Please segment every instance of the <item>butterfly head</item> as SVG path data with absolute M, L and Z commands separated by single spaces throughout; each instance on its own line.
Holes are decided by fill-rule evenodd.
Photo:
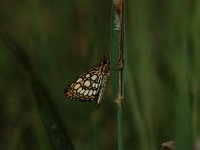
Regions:
M 101 68 L 103 68 L 103 72 L 107 74 L 109 74 L 110 70 L 110 63 L 109 58 L 104 55 L 103 61 L 102 61 L 100 65 L 104 67 Z
M 105 55 L 104 55 L 102 63 L 102 65 L 107 64 L 109 65 L 110 63 L 109 58 Z

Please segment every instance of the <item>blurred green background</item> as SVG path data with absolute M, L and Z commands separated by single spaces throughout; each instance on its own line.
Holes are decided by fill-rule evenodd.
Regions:
M 111 86 L 108 82 L 100 109 L 96 110 L 94 102 L 83 103 L 70 100 L 64 97 L 64 89 L 72 81 L 91 67 L 99 63 L 105 54 L 109 57 L 111 38 L 111 16 L 112 0 L 106 0 L 97 1 L 91 0 L 17 0 L 0 0 L 0 15 L 1 33 L 7 30 L 26 55 L 26 59 L 34 68 L 29 68 L 37 77 L 36 88 L 32 81 L 33 77 L 23 66 L 24 61 L 20 62 L 9 47 L 5 43 L 4 34 L 1 34 L 0 47 L 0 149 L 17 150 L 53 149 L 48 131 L 44 125 L 45 116 L 41 119 L 41 109 L 40 105 L 44 106 L 43 99 L 51 99 L 54 108 L 58 111 L 56 118 L 60 116 L 65 128 L 60 130 L 67 133 L 76 149 L 83 150 L 93 149 L 97 150 L 106 149 L 117 149 L 117 121 L 116 104 L 112 96 Z M 125 150 L 155 150 L 163 142 L 169 140 L 176 140 L 178 149 L 187 150 L 192 149 L 200 131 L 199 125 L 200 73 L 200 0 L 155 0 L 141 1 L 127 1 L 125 10 L 126 16 L 126 36 L 125 41 L 126 45 L 125 90 L 125 99 L 123 105 L 123 138 Z M 39 83 L 42 83 L 42 88 L 48 93 L 33 94 Z

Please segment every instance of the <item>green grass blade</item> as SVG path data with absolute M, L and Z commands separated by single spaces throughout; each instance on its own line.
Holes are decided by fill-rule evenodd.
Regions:
M 69 149 L 67 150 L 71 150 L 75 149 L 70 138 L 67 134 L 67 133 L 66 129 L 57 109 L 54 104 L 52 99 L 46 88 L 43 84 L 41 80 L 38 78 L 34 69 L 31 64 L 30 59 L 28 59 L 28 57 L 24 52 L 19 44 L 13 38 L 9 32 L 5 30 L 1 25 L 0 27 L 0 38 L 1 36 L 3 42 L 8 48 L 16 57 L 17 59 L 20 63 L 22 67 L 27 73 L 30 78 L 33 91 L 40 116 L 48 134 L 51 142 L 54 149 L 64 150 Z

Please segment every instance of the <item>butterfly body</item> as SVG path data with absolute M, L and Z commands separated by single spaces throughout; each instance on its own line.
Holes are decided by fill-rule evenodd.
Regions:
M 99 107 L 106 82 L 108 78 L 110 75 L 109 61 L 106 59 L 104 59 L 100 64 L 95 66 L 90 69 L 85 73 L 78 78 L 73 81 L 65 90 L 64 92 L 66 97 L 70 98 L 71 99 L 82 101 L 96 101 L 97 105 L 97 107 Z

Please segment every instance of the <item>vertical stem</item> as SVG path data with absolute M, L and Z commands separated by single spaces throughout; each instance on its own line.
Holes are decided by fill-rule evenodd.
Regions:
M 124 35 L 124 24 L 123 20 L 124 14 L 124 4 L 123 6 L 124 1 L 122 0 L 113 0 L 113 4 L 114 8 L 112 10 L 112 23 L 113 21 L 112 28 L 112 39 L 111 58 L 111 68 L 118 68 L 118 72 L 115 72 L 117 71 L 111 73 L 112 78 L 111 79 L 113 90 L 113 98 L 116 99 L 117 107 L 117 123 L 118 141 L 118 150 L 123 150 L 123 141 L 122 122 L 122 105 L 124 89 L 123 72 L 123 65 L 124 59 L 123 61 L 124 55 L 124 45 L 123 41 Z
M 122 124 L 122 107 L 119 103 L 118 105 L 117 112 L 117 120 L 118 124 L 117 122 L 118 126 L 117 128 L 118 132 L 118 150 L 123 150 L 123 139 Z
M 123 51 L 124 47 L 123 42 L 123 0 L 120 0 L 120 15 L 119 13 L 120 19 L 120 25 L 119 40 L 119 45 L 118 60 L 118 68 L 119 68 L 118 72 L 119 76 L 119 80 L 118 83 L 119 81 L 118 97 L 117 101 L 118 105 L 121 105 L 122 104 L 123 96 L 123 86 L 122 88 L 123 84 L 122 78 L 123 70 Z
M 124 48 L 123 41 L 123 33 L 124 35 L 123 28 L 123 15 L 124 17 L 123 8 L 123 0 L 120 0 L 120 15 L 119 13 L 120 19 L 120 25 L 119 40 L 119 44 L 118 61 L 118 66 L 119 70 L 118 71 L 119 78 L 118 85 L 119 83 L 118 92 L 118 96 L 117 100 L 118 108 L 117 107 L 118 115 L 118 148 L 119 150 L 123 150 L 123 140 L 122 123 L 122 106 L 123 96 L 124 98 L 123 93 L 123 60 L 124 56 L 123 58 L 124 53 L 123 52 Z

